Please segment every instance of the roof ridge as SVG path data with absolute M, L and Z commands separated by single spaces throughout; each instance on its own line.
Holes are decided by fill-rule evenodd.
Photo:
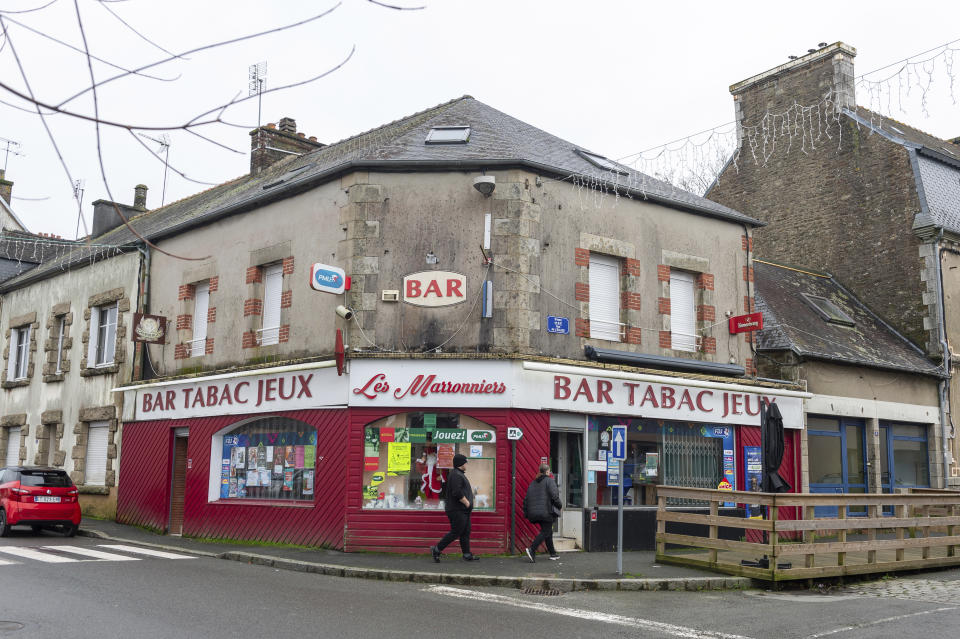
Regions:
M 910 129 L 925 136 L 938 140 L 940 142 L 954 146 L 960 149 L 960 144 L 954 143 L 952 140 L 940 137 L 931 133 L 925 131 L 913 125 L 901 121 L 893 117 L 887 116 L 860 105 L 856 105 L 856 109 L 861 109 L 865 112 L 871 115 L 876 116 L 885 120 Z M 882 124 L 880 128 L 882 129 Z

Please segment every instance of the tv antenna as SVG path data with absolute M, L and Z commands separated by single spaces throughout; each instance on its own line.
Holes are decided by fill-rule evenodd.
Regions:
M 171 145 L 170 136 L 166 133 L 161 134 L 159 138 L 152 137 L 142 133 L 138 133 L 138 135 L 159 145 L 158 151 L 164 154 L 164 171 L 162 192 L 161 199 L 161 206 L 165 205 L 165 194 L 169 164 L 169 150 Z
M 85 180 L 79 179 L 74 181 L 73 186 L 73 195 L 78 205 L 78 220 L 75 235 L 75 239 L 79 239 L 79 229 L 82 218 L 82 203 L 84 192 Z
M 0 145 L 3 145 L 5 154 L 3 167 L 4 173 L 6 170 L 9 157 L 11 154 L 16 155 L 23 155 L 22 151 L 19 150 L 21 146 L 18 142 L 8 139 L 0 137 Z
M 267 73 L 267 63 L 265 61 L 250 65 L 249 70 L 248 97 L 258 95 L 258 110 L 257 129 L 261 124 L 262 95 Z

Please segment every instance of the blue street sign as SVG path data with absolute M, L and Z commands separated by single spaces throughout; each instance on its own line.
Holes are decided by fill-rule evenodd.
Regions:
M 626 453 L 627 429 L 626 425 L 614 425 L 612 428 L 611 455 L 614 459 L 622 461 L 626 459 Z
M 549 333 L 569 334 L 569 321 L 567 317 L 549 316 L 547 318 L 547 329 Z

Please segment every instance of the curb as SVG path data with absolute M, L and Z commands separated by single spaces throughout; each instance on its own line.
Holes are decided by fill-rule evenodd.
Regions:
M 162 550 L 265 566 L 277 569 L 339 577 L 415 583 L 503 587 L 519 589 L 549 589 L 563 592 L 596 590 L 601 591 L 702 591 L 706 590 L 747 589 L 753 587 L 752 579 L 743 577 L 702 577 L 659 579 L 594 579 L 517 577 L 377 569 L 346 566 L 288 559 L 241 551 L 209 552 L 173 546 L 112 537 L 99 531 L 81 530 L 78 535 L 150 547 Z

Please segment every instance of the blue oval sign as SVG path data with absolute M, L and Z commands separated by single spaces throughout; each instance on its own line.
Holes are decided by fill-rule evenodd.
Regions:
M 345 289 L 345 272 L 340 268 L 318 263 L 313 265 L 311 272 L 311 287 L 315 290 L 337 294 L 343 293 Z

